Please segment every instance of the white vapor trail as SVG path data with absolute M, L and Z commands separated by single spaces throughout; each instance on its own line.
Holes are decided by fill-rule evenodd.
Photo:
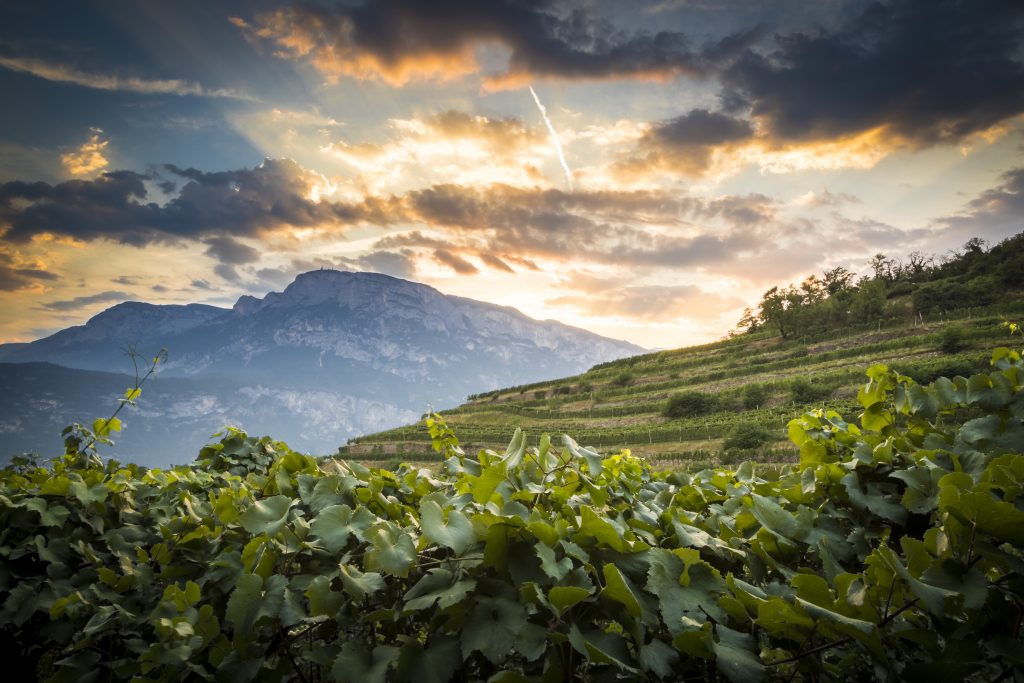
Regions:
M 558 157 L 565 174 L 570 192 L 574 190 L 573 186 L 572 173 L 565 159 L 562 147 L 556 131 L 551 122 L 547 114 L 546 109 L 540 101 L 531 84 L 529 89 L 546 125 L 555 148 Z

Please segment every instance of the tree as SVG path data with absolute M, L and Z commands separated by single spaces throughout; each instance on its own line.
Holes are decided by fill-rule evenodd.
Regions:
M 756 331 L 759 327 L 760 321 L 758 315 L 754 313 L 750 307 L 746 307 L 743 312 L 741 318 L 736 325 L 736 328 L 741 331 L 750 332 Z
M 885 310 L 886 294 L 885 281 L 878 279 L 874 279 L 861 282 L 856 295 L 851 303 L 850 312 L 855 322 L 866 323 L 879 319 L 883 316 Z
M 935 256 L 928 256 L 919 251 L 914 251 L 908 254 L 904 270 L 905 277 L 913 282 L 918 282 L 926 278 L 928 273 L 934 265 L 935 260 Z
M 895 278 L 895 270 L 898 264 L 894 259 L 887 257 L 882 253 L 878 253 L 868 262 L 873 272 L 875 279 L 886 282 L 892 282 Z
M 822 279 L 822 283 L 826 292 L 830 298 L 852 288 L 854 274 L 842 266 L 838 266 L 832 269 L 824 271 Z
M 795 314 L 803 302 L 803 298 L 799 291 L 790 286 L 783 290 L 776 286 L 765 292 L 759 305 L 760 317 L 764 324 L 776 327 L 783 338 L 787 338 L 792 331 Z

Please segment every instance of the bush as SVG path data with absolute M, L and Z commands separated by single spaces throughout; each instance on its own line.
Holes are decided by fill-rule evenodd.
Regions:
M 742 398 L 742 403 L 744 408 L 749 409 L 753 409 L 757 408 L 763 404 L 767 397 L 768 391 L 766 386 L 762 384 L 749 384 L 744 387 Z
M 538 400 L 544 399 L 545 398 L 547 394 L 545 390 L 538 390 L 534 391 L 534 398 Z
M 632 383 L 634 376 L 631 372 L 623 371 L 616 376 L 611 382 L 611 384 L 622 387 L 624 387 Z
M 816 402 L 824 399 L 830 394 L 830 390 L 826 387 L 815 385 L 806 379 L 801 377 L 793 380 L 790 385 L 790 392 L 792 401 L 797 404 L 806 404 Z
M 940 377 L 954 377 L 958 376 L 969 377 L 985 369 L 986 364 L 961 357 L 948 358 L 939 358 L 906 365 L 898 366 L 898 371 L 911 378 L 920 384 L 928 384 Z
M 772 440 L 772 435 L 763 427 L 756 423 L 748 422 L 738 424 L 728 433 L 723 442 L 723 446 L 726 450 L 741 449 L 756 449 L 768 443 Z
M 554 395 L 558 396 L 569 395 L 572 391 L 571 387 L 567 385 L 563 385 L 558 387 L 554 390 Z
M 805 357 L 809 355 L 809 348 L 805 345 L 801 345 L 796 347 L 788 354 L 787 358 L 800 358 Z
M 719 406 L 719 401 L 715 396 L 693 391 L 678 393 L 670 397 L 663 412 L 664 417 L 675 418 L 683 418 L 699 416 L 713 412 Z
M 940 349 L 947 354 L 954 354 L 966 348 L 966 343 L 965 332 L 960 326 L 950 325 L 944 328 L 940 336 Z

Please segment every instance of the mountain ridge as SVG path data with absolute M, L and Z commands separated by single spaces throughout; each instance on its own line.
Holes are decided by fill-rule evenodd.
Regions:
M 537 321 L 513 308 L 445 294 L 427 285 L 373 273 L 321 270 L 301 274 L 284 289 L 259 298 L 243 294 L 231 308 L 196 304 L 164 305 L 125 301 L 95 315 L 86 322 L 25 345 L 2 349 L 4 364 L 45 362 L 68 369 L 59 381 L 77 385 L 85 381 L 72 371 L 131 372 L 132 366 L 124 351 L 129 347 L 147 359 L 166 347 L 170 358 L 161 370 L 161 377 L 196 380 L 175 389 L 173 401 L 206 406 L 211 419 L 186 408 L 189 438 L 214 432 L 226 424 L 256 429 L 278 410 L 292 421 L 281 421 L 273 433 L 297 448 L 326 454 L 359 433 L 395 426 L 418 416 L 427 406 L 452 407 L 473 392 L 582 371 L 594 364 L 642 352 L 642 347 L 553 321 Z M 167 411 L 145 405 L 126 414 L 126 429 L 133 420 L 170 419 Z M 72 421 L 85 419 L 67 405 L 62 407 L 56 391 L 54 412 Z M 98 415 L 107 411 L 101 405 L 116 401 L 116 395 L 96 396 Z M 252 398 L 252 410 L 238 398 L 239 392 Z M 0 448 L 4 448 L 5 436 L 0 430 Z M 22 420 L 25 428 L 38 418 Z

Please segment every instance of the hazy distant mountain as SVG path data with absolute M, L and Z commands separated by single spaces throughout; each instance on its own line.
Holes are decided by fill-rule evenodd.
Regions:
M 167 347 L 171 358 L 139 406 L 125 417 L 125 431 L 115 456 L 149 464 L 188 461 L 210 433 L 229 423 L 285 440 L 297 449 L 329 453 L 351 436 L 413 421 L 430 404 L 437 408 L 458 404 L 468 393 L 577 373 L 599 362 L 642 352 L 640 347 L 551 321 L 536 321 L 513 309 L 443 294 L 428 286 L 377 274 L 323 270 L 301 274 L 289 287 L 260 299 L 243 295 L 231 310 L 204 305 L 166 306 L 129 302 L 107 309 L 82 326 L 72 327 L 32 343 L 0 347 L 0 382 L 6 389 L 6 416 L 0 424 L 0 454 L 23 450 L 58 425 L 40 423 L 91 419 L 107 413 L 129 377 L 99 379 L 83 371 L 131 373 L 124 349 L 129 344 L 148 357 Z

